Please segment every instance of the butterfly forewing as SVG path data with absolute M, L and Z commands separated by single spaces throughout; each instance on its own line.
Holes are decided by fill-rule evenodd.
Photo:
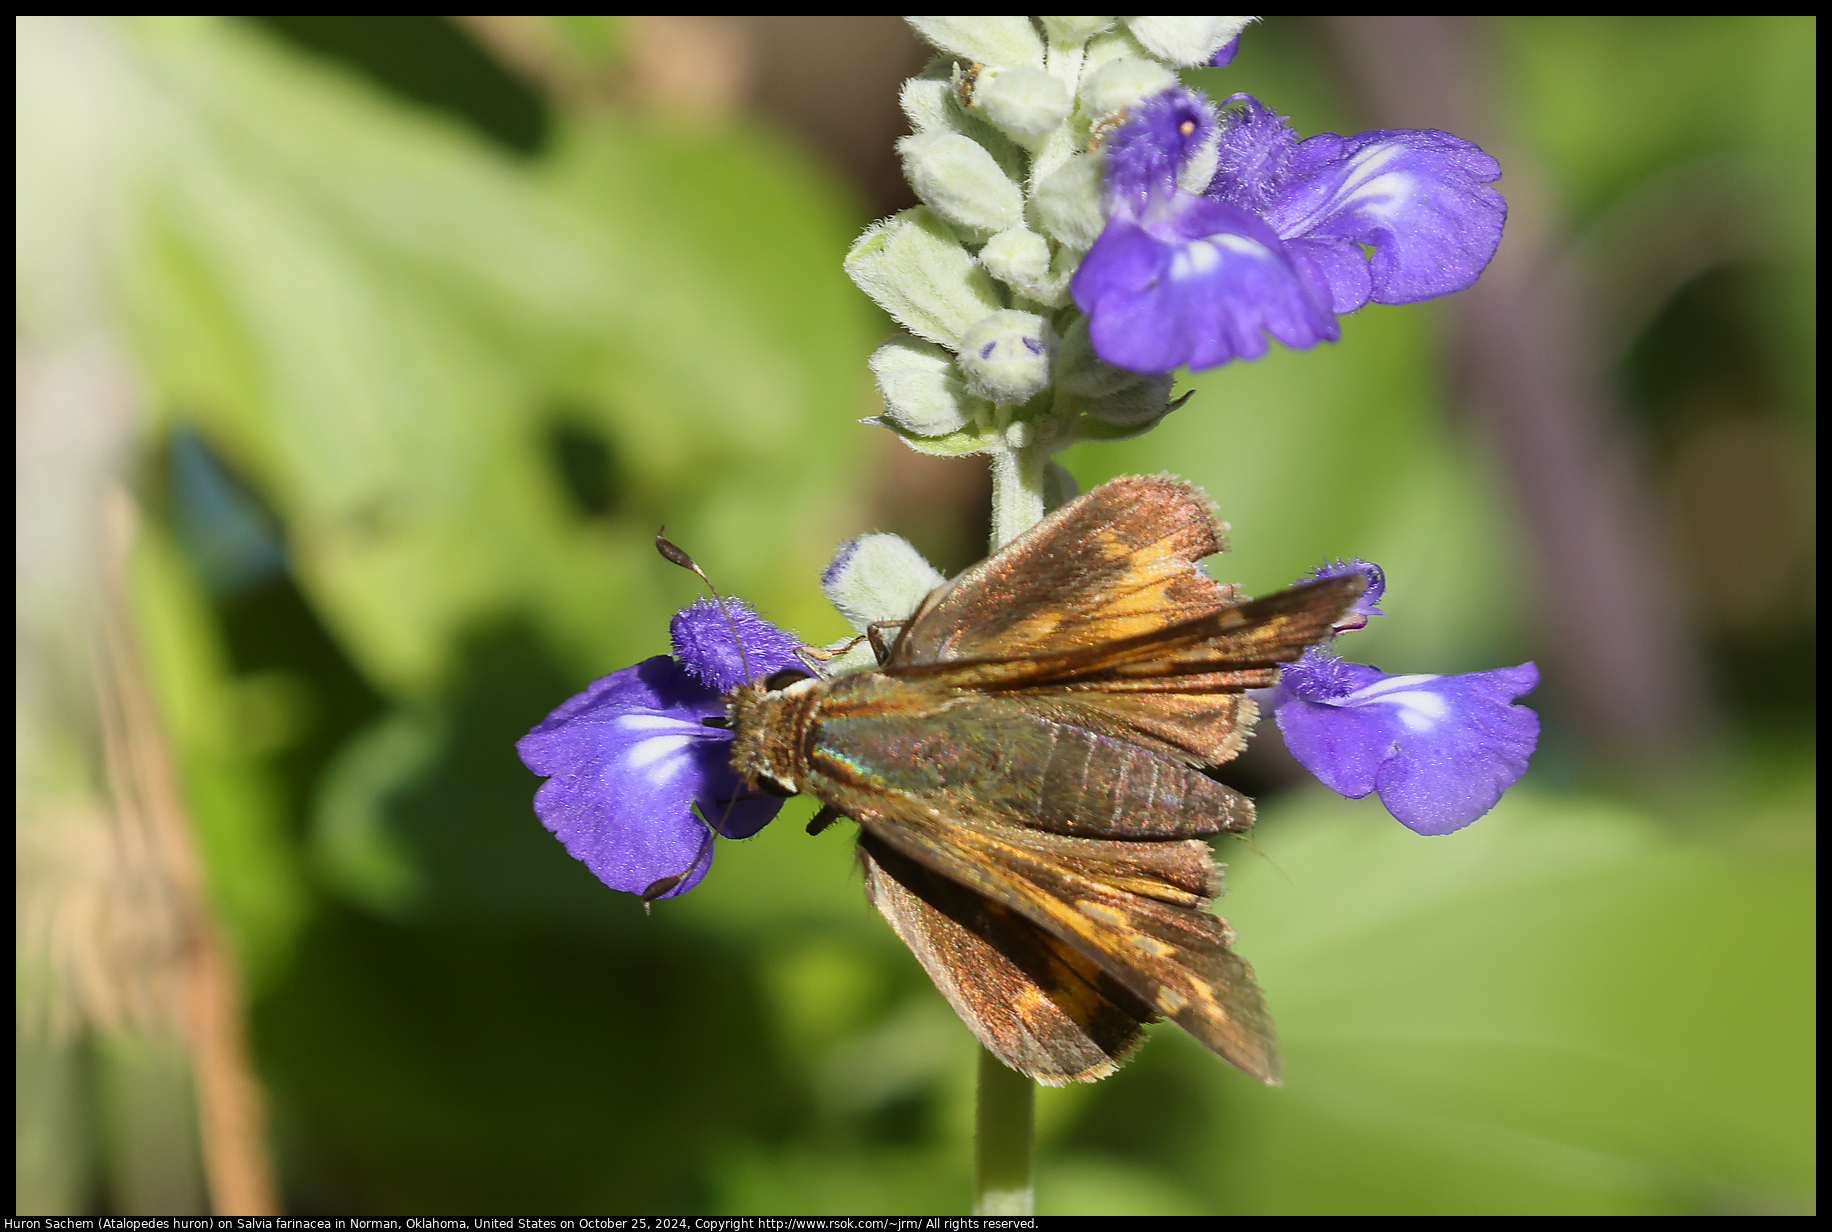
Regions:
M 1149 632 L 1213 612 L 1236 601 L 1236 588 L 1215 582 L 1193 562 L 1224 549 L 1225 541 L 1206 499 L 1188 483 L 1162 476 L 1113 479 L 1063 507 L 995 554 L 929 595 L 906 626 L 892 651 L 891 663 L 912 664 L 964 659 L 1012 659 L 1072 650 Z

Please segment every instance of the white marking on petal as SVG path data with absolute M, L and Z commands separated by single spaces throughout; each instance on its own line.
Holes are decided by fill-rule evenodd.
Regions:
M 1396 216 L 1418 190 L 1416 178 L 1398 171 L 1372 179 L 1346 196 L 1344 202 L 1358 203 L 1363 214 L 1378 220 L 1385 220 Z
M 1441 694 L 1420 690 L 1412 690 L 1383 695 L 1372 700 L 1377 704 L 1398 706 L 1400 722 L 1408 731 L 1420 733 L 1431 730 L 1449 714 L 1450 706 Z
M 1212 242 L 1206 240 L 1195 240 L 1183 245 L 1172 258 L 1169 277 L 1175 282 L 1206 274 L 1220 264 L 1222 258 Z
M 611 721 L 611 726 L 629 731 L 654 731 L 672 729 L 680 729 L 697 730 L 701 725 L 697 723 L 679 719 L 656 713 L 638 713 L 618 716 Z
M 1399 143 L 1385 143 L 1369 147 L 1354 156 L 1344 169 L 1341 181 L 1331 194 L 1303 217 L 1281 228 L 1281 238 L 1306 235 L 1326 218 L 1337 215 L 1352 205 L 1358 205 L 1367 216 L 1382 220 L 1392 217 L 1418 190 L 1416 178 L 1404 172 L 1382 172 L 1388 165 L 1406 153 L 1406 147 Z
M 1413 688 L 1418 685 L 1442 678 L 1438 675 L 1427 674 L 1391 675 L 1348 695 L 1343 701 L 1351 703 L 1373 699 L 1398 690 Z
M 1350 161 L 1344 183 L 1352 183 L 1357 176 L 1370 177 L 1377 175 L 1386 165 L 1402 155 L 1406 151 L 1402 143 L 1390 142 L 1371 146 L 1360 152 Z
M 672 757 L 691 743 L 696 737 L 684 735 L 650 737 L 635 744 L 625 758 L 625 764 L 631 771 L 644 771 L 659 762 Z M 676 772 L 677 766 L 667 766 L 650 772 L 648 777 L 658 781 L 672 776 Z
M 1219 233 L 1208 238 L 1216 246 L 1257 259 L 1270 255 L 1265 246 L 1247 237 L 1230 233 Z

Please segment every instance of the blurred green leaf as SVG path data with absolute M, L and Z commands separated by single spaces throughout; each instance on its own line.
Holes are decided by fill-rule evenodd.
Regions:
M 815 428 L 852 419 L 866 382 L 854 364 L 872 319 L 836 269 L 848 224 L 801 158 L 767 140 L 575 128 L 550 165 L 531 170 L 496 154 L 466 132 L 404 111 L 338 72 L 299 60 L 237 25 L 198 23 L 141 30 L 136 47 L 161 105 L 146 187 L 149 222 L 144 257 L 129 273 L 131 319 L 163 414 L 197 424 L 283 514 L 300 580 L 373 680 L 421 696 L 449 670 L 456 638 L 512 612 L 528 612 L 566 653 L 607 668 L 655 646 L 667 614 L 691 588 L 653 557 L 649 539 L 664 519 L 730 589 L 745 591 L 786 624 L 818 615 L 807 579 L 839 536 L 833 476 L 858 438 Z M 605 435 L 625 481 L 609 516 L 592 518 L 569 506 L 550 443 L 557 422 L 583 421 Z
M 1265 858 L 1238 851 L 1225 908 L 1268 993 L 1288 1056 L 1285 1091 L 1230 1090 L 1229 1150 L 1218 1162 L 1216 1197 L 1241 1213 L 1749 1212 L 1810 1206 L 1814 1174 L 1813 871 L 1803 851 L 1762 855 L 1685 842 L 1620 806 L 1513 792 L 1491 815 L 1456 835 L 1424 840 L 1400 828 L 1375 804 L 1317 797 L 1273 812 L 1257 837 Z M 1336 1170 L 1346 1151 L 1359 1160 L 1350 1174 Z
M 327 885 L 350 901 L 378 915 L 399 918 L 424 906 L 428 888 L 415 854 L 391 822 L 391 798 L 427 772 L 447 734 L 437 715 L 398 711 L 385 717 L 346 743 L 320 784 L 311 834 L 313 861 Z

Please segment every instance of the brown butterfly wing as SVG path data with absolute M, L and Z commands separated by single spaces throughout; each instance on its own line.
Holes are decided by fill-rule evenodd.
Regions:
M 1171 1018 L 1217 1054 L 1259 1080 L 1276 1085 L 1282 1074 L 1273 1030 L 1250 967 L 1232 951 L 1232 931 L 1205 909 L 1219 877 L 1202 842 L 1125 842 L 1069 838 L 981 821 L 968 822 L 922 801 L 888 793 L 867 799 L 836 800 L 836 806 L 860 820 L 871 852 L 892 851 L 949 883 L 956 894 L 987 900 L 991 908 L 946 916 L 987 943 L 1003 936 L 988 912 L 1003 908 L 1085 959 L 1148 1010 Z M 1080 1042 L 1069 1036 L 1044 1072 L 1067 1075 L 1086 1055 L 1081 1043 L 1096 1039 L 1095 1013 L 1133 1008 L 1107 994 L 1098 999 L 1078 991 L 1058 1000 L 1068 981 L 1039 979 L 1014 962 L 1032 987 L 1080 1026 Z M 1029 1074 L 1024 1049 L 993 1050 Z M 964 962 L 985 960 L 984 948 L 950 955 Z M 982 1036 L 1000 1036 L 963 1011 L 963 1018 Z M 1111 1031 L 1098 1037 L 1103 1048 L 1116 1036 Z M 981 990 L 989 995 L 999 989 L 994 980 Z M 957 980 L 947 962 L 944 978 Z
M 1331 635 L 1333 624 L 1365 590 L 1365 578 L 1355 575 L 1326 579 L 1109 642 L 1006 658 L 905 663 L 894 652 L 880 673 L 939 689 L 981 691 L 1027 700 L 1041 713 L 1052 713 L 1191 764 L 1217 765 L 1237 754 L 1257 713 L 1242 692 L 1275 684 L 1278 664 L 1293 660 Z
M 899 636 L 887 666 L 969 659 L 1006 659 L 1074 650 L 1163 628 L 1206 614 L 1236 601 L 1235 589 L 1213 581 L 1193 562 L 1226 547 L 1207 498 L 1191 485 L 1165 476 L 1126 476 L 1109 481 L 1063 506 L 999 551 L 928 595 Z
M 962 887 L 864 832 L 859 846 L 868 897 L 913 953 L 945 998 L 982 1044 L 1007 1065 L 1048 1085 L 1095 1081 L 1115 1071 L 1141 1044 L 1143 1024 L 1160 1016 L 1082 954 L 1002 904 Z
M 1328 635 L 1330 625 L 1362 591 L 1360 577 L 1334 579 L 1241 605 L 1238 589 L 1215 582 L 1195 562 L 1226 547 L 1207 498 L 1189 484 L 1163 476 L 1127 476 L 1110 481 L 1071 502 L 994 555 L 930 594 L 902 630 L 882 669 L 890 674 L 929 679 L 942 687 L 1023 690 L 1064 722 L 1078 722 L 1191 764 L 1219 764 L 1237 754 L 1256 714 L 1239 692 L 1274 684 L 1277 665 Z

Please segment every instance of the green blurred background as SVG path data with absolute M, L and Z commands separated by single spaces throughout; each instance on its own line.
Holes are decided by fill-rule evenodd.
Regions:
M 893 18 L 28 18 L 19 20 L 19 1213 L 181 1214 L 272 1181 L 288 1213 L 961 1213 L 970 1201 L 973 1041 L 863 899 L 843 831 L 807 838 L 803 800 L 753 841 L 723 844 L 704 887 L 653 912 L 600 886 L 536 821 L 513 740 L 593 677 L 666 649 L 667 618 L 695 589 L 650 547 L 661 523 L 725 587 L 816 643 L 844 632 L 815 585 L 831 548 L 861 530 L 900 530 L 950 570 L 983 551 L 983 463 L 920 458 L 854 421 L 876 409 L 863 360 L 892 327 L 839 273 L 845 246 L 869 220 L 910 203 L 897 172 L 895 84 L 926 56 Z M 1214 96 L 1249 90 L 1311 132 L 1444 126 L 1498 154 L 1512 211 L 1501 254 L 1477 291 L 1427 306 L 1364 309 L 1337 344 L 1198 375 L 1193 402 L 1144 439 L 1065 455 L 1084 488 L 1120 472 L 1171 469 L 1206 486 L 1236 530 L 1217 574 L 1264 592 L 1331 555 L 1365 555 L 1388 569 L 1390 615 L 1346 651 L 1391 671 L 1450 672 L 1538 659 L 1545 734 L 1529 774 L 1490 817 L 1433 840 L 1312 787 L 1265 733 L 1237 772 L 1263 805 L 1252 844 L 1231 845 L 1229 915 L 1265 986 L 1287 1050 L 1288 1086 L 1263 1090 L 1167 1027 L 1114 1079 L 1039 1096 L 1040 1213 L 1810 1213 L 1814 1200 L 1814 20 L 1737 19 L 1271 19 L 1249 30 L 1234 68 L 1190 75 Z

